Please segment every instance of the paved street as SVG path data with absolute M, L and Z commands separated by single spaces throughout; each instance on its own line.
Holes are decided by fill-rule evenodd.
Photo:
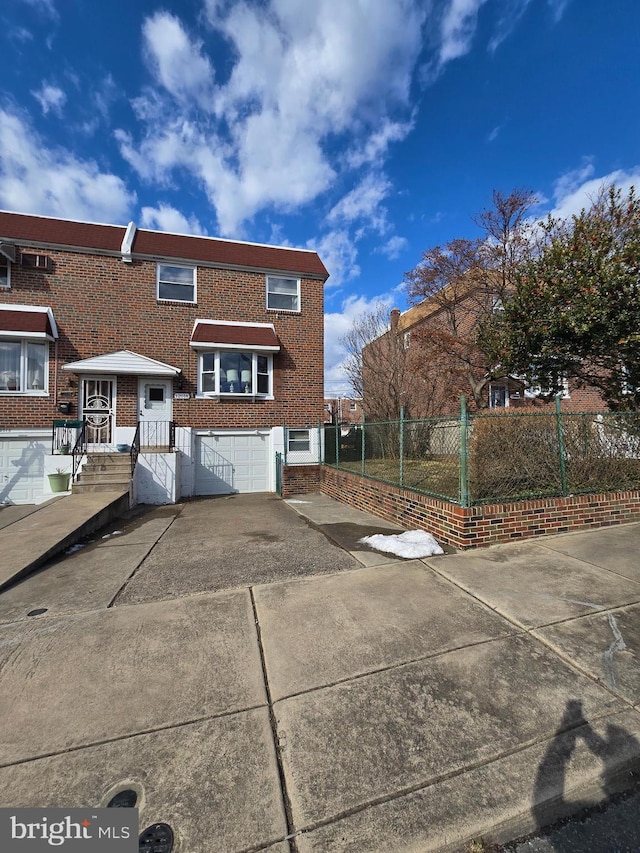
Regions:
M 286 503 L 273 495 L 244 495 L 149 509 L 100 531 L 90 542 L 0 594 L 0 806 L 104 806 L 117 791 L 129 788 L 137 793 L 141 828 L 160 820 L 173 825 L 176 853 L 242 853 L 266 849 L 278 853 L 422 853 L 457 849 L 474 836 L 504 842 L 614 793 L 640 765 L 640 678 L 636 659 L 640 643 L 640 524 L 416 560 L 401 560 L 358 544 L 360 536 L 397 529 L 317 494 Z

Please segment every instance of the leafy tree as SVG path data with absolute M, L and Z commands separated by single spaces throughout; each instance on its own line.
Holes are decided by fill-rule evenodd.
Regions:
M 507 195 L 494 190 L 491 207 L 482 211 L 474 220 L 483 232 L 483 236 L 474 240 L 456 239 L 425 251 L 419 264 L 404 276 L 409 298 L 415 304 L 424 302 L 429 308 L 422 323 L 412 334 L 412 342 L 422 349 L 425 371 L 437 372 L 452 392 L 470 394 L 478 409 L 488 406 L 487 386 L 493 379 L 504 376 L 503 370 L 489 358 L 483 341 L 478 341 L 477 330 L 507 298 L 518 266 L 535 251 L 535 230 L 530 226 L 529 213 L 538 200 L 531 191 L 516 189 Z
M 512 297 L 505 301 L 503 313 L 485 319 L 477 343 L 505 373 L 524 375 L 530 383 L 542 386 L 549 397 L 561 390 L 564 377 L 574 379 L 578 385 L 597 387 L 612 410 L 635 408 L 639 400 L 640 378 L 640 202 L 633 188 L 625 195 L 618 188 L 610 187 L 600 193 L 589 208 L 567 221 L 549 219 L 541 225 L 543 243 L 538 254 L 523 261 L 516 267 Z

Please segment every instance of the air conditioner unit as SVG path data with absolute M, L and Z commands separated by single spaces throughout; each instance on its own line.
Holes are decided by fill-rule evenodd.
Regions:
M 28 268 L 33 268 L 45 271 L 50 271 L 51 267 L 51 257 L 41 254 L 21 253 L 20 260 L 21 266 Z

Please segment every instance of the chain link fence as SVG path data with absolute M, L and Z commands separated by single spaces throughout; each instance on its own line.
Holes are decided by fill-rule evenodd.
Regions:
M 417 421 L 406 420 L 326 427 L 324 431 L 324 462 L 329 465 L 457 503 L 464 506 L 510 500 L 640 488 L 640 412 L 561 413 L 558 403 L 555 412 L 494 412 L 468 415 L 463 401 L 459 418 L 436 418 Z

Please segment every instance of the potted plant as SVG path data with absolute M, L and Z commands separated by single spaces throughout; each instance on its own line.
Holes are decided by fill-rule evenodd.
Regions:
M 51 492 L 56 493 L 69 491 L 69 482 L 71 477 L 71 473 L 61 468 L 57 468 L 55 473 L 48 474 L 48 478 Z
M 70 444 L 68 443 L 64 443 L 58 446 L 58 453 L 61 455 L 68 455 L 70 451 Z

